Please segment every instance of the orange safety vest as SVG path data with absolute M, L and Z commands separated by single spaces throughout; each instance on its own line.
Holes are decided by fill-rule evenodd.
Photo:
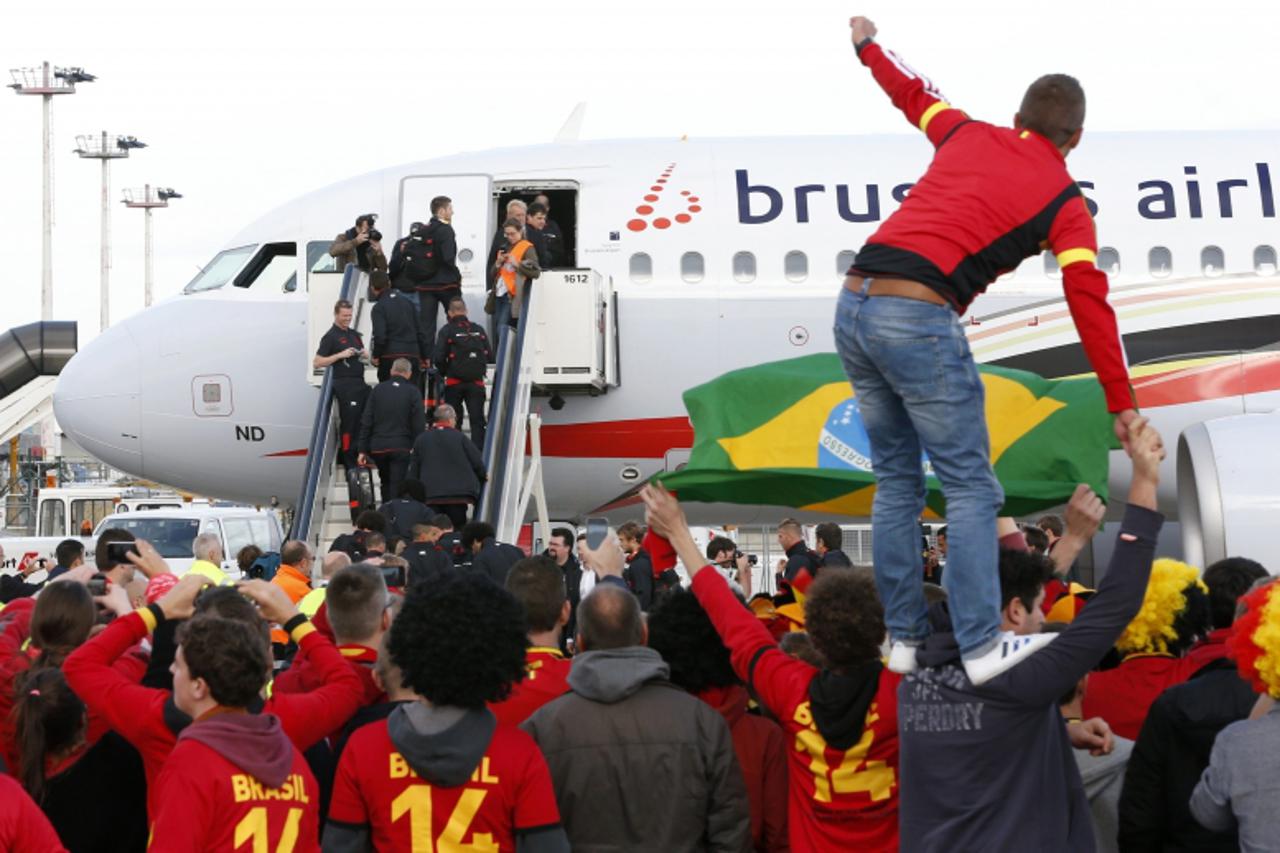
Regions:
M 522 240 L 509 250 L 508 260 L 504 263 L 499 272 L 505 284 L 508 296 L 514 297 L 516 288 L 516 267 L 527 251 L 533 244 L 527 240 Z

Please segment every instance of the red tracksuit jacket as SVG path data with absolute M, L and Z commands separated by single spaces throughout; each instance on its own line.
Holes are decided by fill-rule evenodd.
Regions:
M 512 686 L 511 693 L 507 699 L 499 703 L 490 704 L 489 708 L 497 718 L 500 724 L 518 726 L 544 705 L 570 691 L 567 680 L 572 663 L 556 648 L 530 647 L 526 654 L 526 675 L 522 681 Z
M 128 740 L 141 754 L 147 779 L 149 813 L 154 814 L 157 775 L 177 743 L 177 733 L 167 724 L 173 713 L 170 691 L 138 685 L 111 668 L 114 661 L 155 627 L 155 616 L 145 608 L 114 620 L 104 631 L 71 654 L 62 667 L 68 684 L 89 708 L 106 719 L 110 728 Z M 297 655 L 308 658 L 323 674 L 324 687 L 306 694 L 272 693 L 262 711 L 275 714 L 299 751 L 304 751 L 340 727 L 359 709 L 363 695 L 361 682 L 333 645 L 308 622 L 294 629 L 292 638 L 299 646 Z
M 937 151 L 925 175 L 914 186 L 900 208 L 883 223 L 858 253 L 849 273 L 860 275 L 898 277 L 920 282 L 944 296 L 960 313 L 1000 275 L 1047 248 L 1052 249 L 1062 270 L 1065 296 L 1086 353 L 1105 392 L 1110 412 L 1136 407 L 1129 384 L 1127 364 L 1113 309 L 1107 301 L 1108 277 L 1096 268 L 1097 234 L 1081 190 L 1067 170 L 1064 156 L 1049 140 L 1032 131 L 998 127 L 972 119 L 945 101 L 932 83 L 908 67 L 901 59 L 872 41 L 858 52 L 861 60 L 894 103 L 933 143 Z

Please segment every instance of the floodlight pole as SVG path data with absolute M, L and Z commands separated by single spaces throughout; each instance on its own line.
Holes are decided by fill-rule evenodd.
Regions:
M 136 190 L 126 190 L 124 204 L 130 208 L 140 208 L 144 210 L 144 305 L 150 307 L 153 296 L 153 251 L 152 228 L 152 209 L 167 207 L 170 199 L 183 197 L 171 188 L 157 188 L 153 191 L 151 185 L 147 184 L 140 192 Z
M 42 280 L 41 313 L 43 321 L 51 320 L 53 311 L 52 288 L 52 226 L 53 222 L 52 171 L 52 137 L 51 104 L 54 95 L 75 93 L 75 83 L 90 82 L 96 78 L 79 68 L 53 68 L 49 62 L 44 62 L 40 69 L 11 69 L 15 82 L 10 86 L 18 95 L 40 95 L 42 99 L 42 176 L 43 192 L 42 215 Z
M 77 137 L 78 146 L 74 151 L 83 159 L 97 159 L 101 161 L 102 176 L 101 193 L 100 260 L 100 331 L 105 331 L 109 324 L 109 284 L 111 259 L 110 244 L 110 160 L 129 157 L 131 149 L 145 147 L 144 143 L 139 142 L 132 136 L 122 136 L 111 138 L 106 131 L 102 131 L 100 139 L 86 136 Z

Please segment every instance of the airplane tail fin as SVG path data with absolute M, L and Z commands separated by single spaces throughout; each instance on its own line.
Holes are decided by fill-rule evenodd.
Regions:
M 554 138 L 554 143 L 569 143 L 579 141 L 587 105 L 586 102 L 579 102 L 575 107 Z

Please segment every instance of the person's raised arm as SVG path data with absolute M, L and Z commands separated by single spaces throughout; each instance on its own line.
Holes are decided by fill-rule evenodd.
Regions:
M 1085 485 L 1081 483 L 1076 489 L 1068 503 L 1066 511 L 1066 531 L 1054 548 L 1050 555 L 1054 568 L 1054 573 L 1061 578 L 1065 578 L 1079 554 L 1096 533 L 1105 513 L 1105 503 Z
M 852 41 L 859 59 L 872 73 L 876 81 L 890 98 L 895 107 L 902 111 L 908 120 L 926 134 L 936 148 L 958 127 L 970 119 L 965 113 L 951 106 L 931 82 L 910 67 L 897 55 L 879 46 L 874 40 L 877 30 L 873 22 L 866 17 L 858 16 L 850 20 Z

